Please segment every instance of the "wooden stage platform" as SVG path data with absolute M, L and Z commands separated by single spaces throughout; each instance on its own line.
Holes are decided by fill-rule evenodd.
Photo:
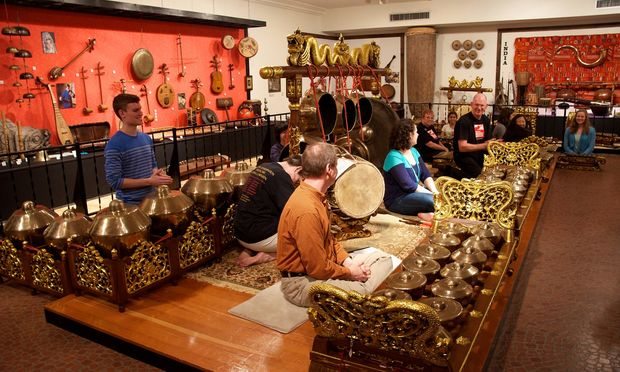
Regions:
M 88 295 L 81 296 L 69 295 L 48 304 L 45 308 L 45 315 L 48 322 L 135 358 L 165 370 L 262 371 L 307 371 L 310 363 L 309 356 L 314 336 L 314 331 L 310 322 L 305 323 L 294 331 L 285 335 L 255 323 L 244 320 L 228 313 L 229 309 L 249 299 L 252 295 L 189 279 L 182 279 L 176 286 L 168 285 L 129 302 L 124 313 L 120 313 L 117 306 L 103 299 Z

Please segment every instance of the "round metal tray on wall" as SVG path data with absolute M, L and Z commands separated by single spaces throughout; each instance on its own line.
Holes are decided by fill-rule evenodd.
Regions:
M 134 76 L 138 81 L 142 81 L 148 79 L 152 75 L 154 67 L 154 60 L 152 54 L 148 50 L 144 48 L 140 48 L 134 52 L 131 63 L 131 69 Z

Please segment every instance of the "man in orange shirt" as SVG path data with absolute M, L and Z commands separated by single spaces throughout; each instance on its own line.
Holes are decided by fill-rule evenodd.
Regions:
M 370 294 L 383 281 L 392 270 L 392 261 L 388 254 L 378 251 L 368 254 L 361 254 L 352 259 L 336 240 L 331 232 L 328 205 L 325 193 L 335 182 L 337 177 L 337 154 L 334 146 L 324 143 L 310 145 L 304 152 L 302 158 L 302 173 L 303 181 L 290 197 L 281 215 L 278 228 L 277 266 L 282 275 L 281 290 L 288 301 L 299 306 L 310 306 L 308 291 L 313 284 L 323 281 L 346 290 L 354 290 L 363 294 Z

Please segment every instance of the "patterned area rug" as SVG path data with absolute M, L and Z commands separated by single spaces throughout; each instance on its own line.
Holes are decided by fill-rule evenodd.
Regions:
M 218 286 L 227 287 L 241 292 L 256 293 L 271 286 L 280 280 L 280 275 L 274 261 L 245 268 L 237 267 L 236 260 L 242 248 L 235 247 L 221 257 L 209 263 L 204 267 L 186 275 L 187 277 L 200 281 L 205 281 Z M 372 233 L 371 237 L 365 238 L 351 239 L 341 243 L 347 251 L 352 251 L 370 246 L 375 247 L 403 259 L 409 255 L 413 250 L 429 233 L 429 228 L 411 225 L 400 222 L 398 217 L 385 214 L 379 214 L 372 217 L 366 227 Z

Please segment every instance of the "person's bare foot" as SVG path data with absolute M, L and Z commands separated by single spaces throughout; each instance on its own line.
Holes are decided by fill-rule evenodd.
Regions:
M 417 216 L 422 220 L 426 222 L 432 222 L 434 215 L 434 213 L 430 212 L 426 212 L 428 213 L 418 213 Z
M 275 253 L 255 252 L 248 249 L 244 249 L 240 254 L 237 260 L 237 264 L 241 267 L 246 267 L 258 264 L 269 262 L 275 260 Z

